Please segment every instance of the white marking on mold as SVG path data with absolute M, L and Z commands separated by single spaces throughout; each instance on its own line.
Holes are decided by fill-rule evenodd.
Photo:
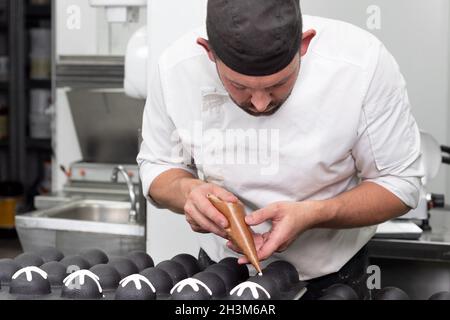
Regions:
M 13 280 L 20 276 L 21 274 L 25 273 L 27 281 L 30 282 L 32 281 L 32 272 L 38 273 L 40 275 L 45 279 L 47 279 L 48 276 L 46 272 L 43 270 L 37 267 L 33 266 L 29 266 L 21 269 L 16 272 L 12 277 Z
M 174 294 L 173 293 L 176 289 L 179 294 L 186 286 L 190 286 L 196 293 L 200 290 L 200 286 L 204 288 L 210 296 L 212 296 L 212 292 L 208 286 L 206 284 L 199 280 L 194 278 L 189 278 L 179 282 L 174 286 L 170 292 L 170 294 Z
M 124 287 L 129 283 L 133 281 L 137 290 L 141 290 L 142 288 L 141 282 L 143 282 L 147 284 L 151 289 L 154 293 L 156 293 L 156 289 L 155 288 L 149 280 L 145 277 L 139 274 L 133 274 L 121 280 L 119 283 L 122 287 Z
M 102 293 L 102 289 L 100 284 L 99 281 L 99 277 L 90 271 L 88 270 L 79 270 L 67 276 L 63 281 L 66 287 L 69 287 L 69 284 L 75 280 L 77 278 L 79 278 L 79 282 L 82 286 L 85 282 L 85 277 L 87 276 L 93 280 L 96 284 L 100 293 Z
M 269 293 L 265 288 L 255 282 L 247 281 L 238 285 L 230 291 L 230 295 L 232 295 L 237 292 L 237 297 L 241 297 L 245 290 L 248 289 L 250 290 L 254 299 L 258 299 L 259 298 L 259 294 L 257 289 L 259 289 L 265 293 L 267 295 L 268 299 L 272 299 Z

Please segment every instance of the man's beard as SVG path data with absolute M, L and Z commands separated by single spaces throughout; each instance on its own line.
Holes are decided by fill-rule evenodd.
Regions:
M 261 112 L 257 111 L 257 110 L 253 105 L 251 102 L 243 104 L 240 104 L 235 101 L 231 95 L 230 96 L 231 100 L 241 109 L 248 114 L 252 116 L 259 117 L 266 116 L 270 116 L 274 114 L 278 111 L 280 110 L 280 109 L 288 99 L 292 93 L 291 91 L 287 97 L 280 102 L 271 103 L 267 108 L 265 111 Z

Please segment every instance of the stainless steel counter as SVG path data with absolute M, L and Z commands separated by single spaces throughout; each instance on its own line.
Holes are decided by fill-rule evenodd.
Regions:
M 372 239 L 369 243 L 369 250 L 372 257 L 389 258 L 431 261 L 443 261 L 450 262 L 450 210 L 432 210 L 431 215 L 430 223 L 432 230 L 424 232 L 421 237 L 417 240 L 379 239 Z
M 450 291 L 450 210 L 433 210 L 431 214 L 430 224 L 433 230 L 424 232 L 421 237 L 417 240 L 374 239 L 369 242 L 370 263 L 379 267 L 381 280 L 381 287 L 393 286 L 404 290 L 413 300 L 425 300 L 436 293 L 444 291 Z

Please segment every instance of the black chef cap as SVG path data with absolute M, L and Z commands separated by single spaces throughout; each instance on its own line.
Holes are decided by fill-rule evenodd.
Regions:
M 302 19 L 299 0 L 208 0 L 207 30 L 210 46 L 218 58 L 228 67 L 241 74 L 252 76 L 264 76 L 276 73 L 288 66 L 299 51 L 302 33 Z

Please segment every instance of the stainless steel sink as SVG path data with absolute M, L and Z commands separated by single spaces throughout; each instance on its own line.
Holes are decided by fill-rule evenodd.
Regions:
M 84 203 L 80 203 L 68 207 L 63 209 L 57 210 L 58 212 L 51 215 L 53 218 L 62 219 L 78 220 L 100 222 L 111 223 L 128 224 L 128 215 L 130 208 L 129 206 L 118 205 L 116 204 L 113 205 L 109 204 L 109 205 L 94 203 L 89 203 L 85 201 Z
M 67 254 L 74 254 L 84 249 L 91 248 L 99 248 L 112 255 L 123 255 L 133 250 L 145 250 L 145 228 L 143 224 L 129 222 L 130 203 L 124 202 L 89 200 L 79 200 L 48 209 L 40 210 L 16 217 L 16 225 L 20 239 L 25 251 L 34 251 L 44 246 L 50 246 L 58 248 Z

